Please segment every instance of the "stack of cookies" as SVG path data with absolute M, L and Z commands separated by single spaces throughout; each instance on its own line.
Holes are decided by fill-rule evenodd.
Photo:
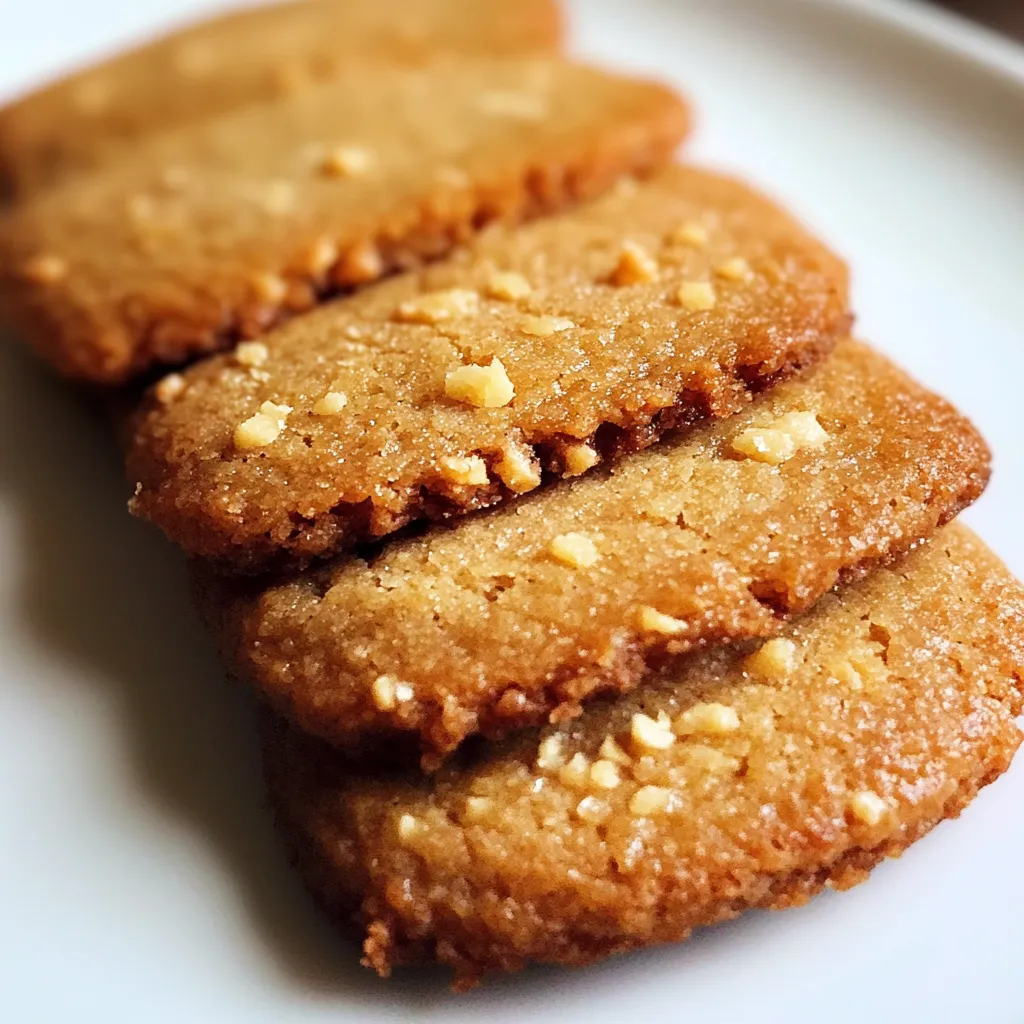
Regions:
M 231 672 L 262 695 L 267 782 L 274 811 L 305 880 L 330 913 L 362 930 L 366 963 L 385 975 L 397 964 L 434 959 L 453 967 L 459 988 L 534 960 L 577 965 L 688 934 L 751 907 L 796 906 L 824 887 L 847 888 L 960 809 L 1007 767 L 1018 745 L 1024 659 L 1024 590 L 977 538 L 951 520 L 984 490 L 990 467 L 985 442 L 958 412 L 850 334 L 846 266 L 780 207 L 741 182 L 671 160 L 690 123 L 686 103 L 663 86 L 575 64 L 559 56 L 560 18 L 550 2 L 310 0 L 254 10 L 195 27 L 62 81 L 0 112 L 0 176 L 12 200 L 0 226 L 0 302 L 17 332 L 63 375 L 111 393 L 148 384 L 122 428 L 134 513 L 152 521 L 193 559 L 195 594 Z

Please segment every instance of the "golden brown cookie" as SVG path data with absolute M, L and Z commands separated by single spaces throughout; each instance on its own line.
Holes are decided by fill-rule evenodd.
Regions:
M 111 162 L 146 135 L 214 117 L 251 103 L 275 100 L 332 77 L 355 62 L 374 61 L 418 64 L 436 53 L 506 54 L 557 47 L 561 33 L 559 13 L 553 0 L 374 0 L 307 0 L 240 10 L 191 25 L 58 80 L 0 109 L 0 191 L 23 196 L 88 168 Z
M 761 388 L 825 354 L 849 326 L 845 266 L 781 210 L 741 183 L 696 169 L 675 167 L 636 189 L 622 189 L 587 207 L 516 230 L 494 230 L 444 262 L 372 287 L 269 334 L 257 348 L 246 347 L 195 366 L 169 389 L 161 383 L 142 409 L 128 459 L 137 513 L 152 520 L 186 550 L 244 571 L 276 561 L 309 559 L 390 533 L 418 517 L 439 518 L 500 502 L 538 487 L 543 469 L 576 474 L 620 449 L 642 448 L 679 422 L 735 413 Z
M 678 654 L 712 643 L 773 634 L 839 580 L 908 549 L 976 498 L 989 478 L 988 450 L 974 429 L 950 407 L 865 346 L 849 340 L 821 366 L 762 395 L 745 413 L 724 422 L 706 425 L 579 480 L 560 484 L 518 504 L 388 546 L 365 557 L 339 559 L 275 583 L 219 581 L 199 571 L 197 593 L 232 668 L 305 729 L 351 749 L 403 733 L 419 738 L 430 765 L 470 734 L 570 718 L 594 692 L 629 690 L 668 654 Z
M 519 220 L 603 191 L 624 172 L 644 172 L 667 161 L 688 126 L 684 102 L 664 87 L 542 57 L 520 59 L 440 62 L 421 69 L 355 69 L 279 103 L 255 106 L 210 122 L 153 137 L 100 172 L 79 178 L 12 209 L 0 222 L 0 303 L 31 345 L 66 375 L 103 383 L 119 383 L 160 363 L 176 363 L 262 333 L 279 320 L 312 307 L 325 295 L 442 254 L 488 222 Z
M 355 921 L 365 934 L 365 962 L 383 974 L 402 962 L 436 960 L 455 968 L 458 987 L 468 987 L 485 973 L 520 969 L 529 960 L 579 965 L 649 945 L 685 939 L 694 928 L 736 916 L 748 907 L 781 908 L 802 904 L 825 886 L 843 890 L 864 880 L 875 863 L 899 854 L 943 819 L 957 816 L 980 789 L 1005 771 L 1022 738 L 1016 725 L 1024 668 L 1024 592 L 971 533 L 955 525 L 892 569 L 882 569 L 823 601 L 764 646 L 724 647 L 695 655 L 656 676 L 628 697 L 596 704 L 568 726 L 523 734 L 501 746 L 482 745 L 429 780 L 412 771 L 363 775 L 325 746 L 280 723 L 269 723 L 265 739 L 266 767 L 273 804 L 308 885 L 338 919 Z

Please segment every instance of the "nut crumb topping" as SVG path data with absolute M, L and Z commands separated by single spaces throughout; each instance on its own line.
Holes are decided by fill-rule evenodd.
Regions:
M 643 633 L 650 633 L 671 636 L 679 635 L 688 629 L 688 624 L 683 620 L 667 615 L 648 605 L 642 605 L 637 610 L 636 616 L 638 626 Z
M 777 637 L 767 641 L 756 651 L 746 658 L 745 666 L 747 671 L 765 678 L 779 680 L 788 676 L 795 666 L 797 649 L 793 641 L 787 638 Z
M 567 446 L 564 453 L 565 471 L 563 475 L 567 477 L 577 476 L 587 471 L 598 463 L 599 457 L 595 449 L 589 445 L 581 443 Z
M 351 285 L 367 283 L 374 281 L 381 277 L 385 271 L 384 259 L 377 245 L 370 241 L 363 241 L 351 247 L 344 253 L 335 269 L 336 280 L 340 283 Z
M 445 394 L 449 399 L 462 402 L 480 408 L 499 408 L 508 405 L 514 397 L 515 393 L 514 387 L 501 361 L 496 356 L 488 366 L 466 365 L 447 373 L 445 381 Z
M 477 102 L 478 107 L 482 112 L 492 115 L 527 121 L 540 120 L 546 116 L 548 109 L 546 101 L 541 97 L 531 93 L 507 91 L 488 91 L 479 96 Z
M 310 246 L 305 252 L 302 258 L 302 267 L 304 271 L 317 278 L 327 273 L 337 261 L 339 254 L 338 246 L 328 238 L 321 238 Z
M 707 229 L 704 224 L 696 221 L 687 221 L 678 227 L 670 236 L 670 241 L 698 248 L 704 246 L 707 242 L 709 237 Z
M 586 785 L 589 778 L 590 761 L 582 752 L 577 752 L 559 769 L 558 776 L 561 783 L 571 788 L 581 788 Z
M 390 675 L 385 674 L 377 677 L 371 687 L 371 696 L 376 707 L 382 711 L 392 711 L 400 704 L 412 700 L 414 691 L 411 685 Z
M 740 719 L 734 708 L 717 702 L 696 704 L 679 715 L 674 722 L 674 730 L 681 735 L 700 733 L 717 735 L 730 733 L 740 729 Z
M 423 294 L 401 303 L 396 310 L 395 316 L 399 321 L 432 325 L 455 318 L 476 315 L 479 311 L 479 296 L 476 291 L 456 288 Z
M 642 787 L 635 792 L 630 801 L 629 808 L 631 813 L 641 816 L 647 816 L 667 810 L 671 799 L 671 791 L 663 787 L 648 785 Z
M 286 179 L 275 179 L 269 183 L 263 198 L 263 208 L 270 214 L 276 216 L 282 216 L 292 211 L 295 205 L 296 193 L 294 184 Z
M 715 307 L 717 299 L 713 286 L 709 282 L 703 281 L 685 281 L 678 287 L 677 296 L 680 306 L 692 313 L 709 311 Z
M 238 344 L 234 351 L 234 359 L 241 365 L 249 367 L 261 367 L 269 357 L 269 350 L 264 343 L 257 341 L 245 341 Z
M 441 184 L 454 188 L 466 188 L 470 183 L 469 176 L 462 169 L 452 165 L 441 165 L 434 170 L 434 180 Z
M 592 538 L 584 533 L 570 532 L 554 537 L 549 545 L 549 552 L 558 561 L 572 568 L 578 569 L 587 568 L 595 564 L 600 558 L 600 554 Z
M 30 259 L 24 264 L 22 271 L 24 278 L 35 284 L 46 285 L 58 283 L 67 276 L 68 269 L 66 261 L 61 257 L 50 254 L 40 254 Z
M 471 823 L 478 823 L 488 818 L 494 809 L 494 800 L 484 797 L 471 797 L 466 800 L 465 813 L 466 820 Z
M 632 741 L 641 751 L 662 750 L 667 749 L 672 746 L 675 741 L 675 737 L 667 720 L 659 720 L 642 713 L 637 713 L 632 716 L 630 732 Z
M 486 462 L 478 456 L 459 457 L 455 456 L 444 457 L 440 462 L 441 473 L 447 481 L 460 485 L 471 485 L 476 486 L 489 484 L 489 479 Z
M 503 453 L 501 459 L 494 465 L 494 471 L 505 486 L 515 493 L 525 493 L 539 486 L 541 482 L 541 474 L 538 466 L 527 452 L 517 447 L 509 447 Z
M 288 289 L 287 282 L 277 274 L 266 272 L 258 272 L 252 275 L 250 282 L 254 292 L 259 300 L 274 306 L 278 305 L 285 299 Z
M 538 769 L 546 771 L 553 770 L 559 767 L 564 763 L 563 742 L 562 736 L 556 733 L 547 737 L 539 744 L 536 765 Z
M 852 795 L 849 801 L 849 809 L 856 819 L 867 825 L 876 825 L 887 815 L 889 808 L 885 800 L 875 792 L 869 790 L 865 790 Z
M 414 837 L 422 831 L 422 822 L 414 815 L 407 813 L 403 813 L 400 817 L 398 823 L 398 833 L 401 840 L 406 841 Z
M 185 391 L 187 386 L 185 379 L 180 373 L 170 373 L 163 378 L 154 386 L 153 393 L 157 401 L 163 404 L 171 402 Z
M 588 795 L 581 800 L 576 808 L 576 814 L 581 820 L 596 824 L 605 821 L 611 813 L 611 807 L 608 802 L 592 795 Z
M 538 337 L 546 337 L 556 333 L 576 328 L 576 324 L 570 319 L 562 317 L 526 315 L 519 321 L 519 330 L 526 335 Z
M 321 416 L 330 416 L 339 414 L 347 405 L 348 401 L 347 397 L 344 393 L 332 390 L 325 393 L 321 398 L 317 400 L 313 407 L 314 414 Z
M 236 427 L 233 437 L 235 446 L 240 449 L 253 449 L 266 446 L 277 440 L 285 426 L 287 417 L 292 411 L 291 407 L 274 403 L 266 400 L 260 407 L 259 411 Z
M 367 149 L 363 147 L 347 145 L 339 145 L 331 149 L 324 157 L 319 168 L 327 176 L 341 178 L 349 178 L 356 177 L 366 174 L 374 164 L 373 154 Z
M 827 442 L 829 435 L 821 426 L 813 412 L 790 412 L 774 421 L 771 426 L 747 428 L 732 439 L 732 450 L 755 461 L 773 465 L 777 465 L 787 461 L 799 452 L 806 449 L 819 449 Z
M 618 286 L 626 286 L 656 282 L 660 276 L 658 262 L 640 245 L 632 241 L 626 241 L 621 249 L 617 263 L 611 275 L 611 282 Z
M 590 779 L 592 783 L 602 789 L 614 789 L 621 783 L 621 776 L 617 764 L 610 760 L 604 759 L 599 759 L 590 766 Z
M 494 272 L 490 277 L 487 288 L 489 296 L 498 300 L 513 301 L 528 296 L 532 290 L 529 282 L 521 273 L 513 271 Z
M 622 747 L 611 734 L 605 736 L 599 749 L 600 758 L 622 766 L 628 766 L 632 765 L 632 757 Z
M 715 272 L 720 276 L 728 280 L 735 281 L 741 281 L 749 279 L 752 275 L 752 269 L 748 261 L 742 257 L 731 257 L 720 264 L 715 268 Z

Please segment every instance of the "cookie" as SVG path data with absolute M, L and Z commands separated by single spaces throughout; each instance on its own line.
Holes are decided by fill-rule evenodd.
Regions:
M 127 460 L 138 514 L 153 521 L 186 550 L 242 571 L 324 555 L 385 535 L 418 518 L 442 518 L 504 501 L 538 487 L 542 471 L 578 472 L 620 450 L 642 448 L 670 427 L 702 417 L 731 415 L 749 403 L 751 393 L 827 353 L 849 325 L 845 266 L 777 207 L 739 182 L 693 168 L 675 167 L 637 188 L 620 189 L 589 206 L 515 230 L 494 230 L 446 261 L 370 288 L 269 334 L 257 349 L 245 347 L 193 367 L 168 392 L 162 383 L 142 409 Z
M 1020 712 L 1024 649 L 1024 591 L 971 533 L 955 525 L 892 569 L 882 569 L 823 601 L 763 647 L 733 646 L 699 653 L 660 673 L 628 697 L 593 705 L 569 726 L 522 734 L 500 746 L 485 744 L 428 780 L 408 770 L 363 775 L 324 745 L 277 721 L 266 728 L 265 767 L 278 819 L 311 889 L 340 920 L 355 920 L 365 935 L 365 962 L 385 976 L 398 963 L 436 960 L 455 968 L 458 987 L 469 987 L 484 973 L 516 970 L 531 960 L 578 966 L 649 945 L 682 940 L 700 926 L 734 917 L 747 908 L 783 908 L 802 904 L 825 886 L 843 890 L 864 880 L 876 863 L 899 854 L 944 819 L 957 816 L 979 790 L 1005 771 L 1022 738 L 1013 718 Z
M 0 222 L 0 300 L 14 326 L 64 375 L 101 383 L 120 383 L 160 363 L 177 363 L 262 333 L 282 318 L 309 309 L 326 295 L 442 254 L 486 223 L 522 219 L 601 192 L 625 172 L 644 172 L 666 161 L 687 129 L 688 115 L 684 103 L 665 87 L 543 57 L 440 62 L 421 69 L 353 69 L 280 103 L 255 106 L 213 121 L 153 137 L 100 172 L 77 179 L 11 209 Z
M 437 53 L 506 54 L 557 47 L 562 33 L 558 11 L 552 0 L 494 0 L 485 4 L 472 0 L 377 0 L 306 0 L 237 11 L 191 25 L 61 79 L 0 109 L 0 191 L 23 196 L 90 168 L 116 160 L 145 136 L 223 114 L 251 103 L 271 101 L 332 77 L 355 61 L 419 63 Z
M 596 692 L 629 690 L 666 657 L 724 641 L 772 634 L 841 579 L 908 549 L 976 498 L 988 480 L 989 456 L 983 440 L 958 413 L 864 345 L 848 340 L 823 365 L 764 394 L 739 417 L 699 428 L 584 478 L 563 483 L 507 508 L 393 544 L 360 558 L 340 559 L 273 583 L 219 580 L 197 569 L 197 596 L 231 666 L 291 719 L 337 745 L 357 749 L 403 734 L 420 740 L 429 767 L 471 733 L 497 734 L 519 726 L 569 718 Z

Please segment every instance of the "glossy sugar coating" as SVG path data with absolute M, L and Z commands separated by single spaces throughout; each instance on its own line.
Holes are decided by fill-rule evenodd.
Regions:
M 194 23 L 64 77 L 0 108 L 0 190 L 24 196 L 98 165 L 109 164 L 147 135 L 213 117 L 252 103 L 271 101 L 301 91 L 359 61 L 419 63 L 438 53 L 503 54 L 557 47 L 561 35 L 560 16 L 553 0 L 415 0 L 303 0 L 236 11 Z
M 128 474 L 137 487 L 134 511 L 153 521 L 186 550 L 241 570 L 324 555 L 387 534 L 420 517 L 439 518 L 500 502 L 540 484 L 540 469 L 579 472 L 594 460 L 649 444 L 668 428 L 700 417 L 731 415 L 749 403 L 750 394 L 828 352 L 849 326 L 845 266 L 783 211 L 739 182 L 694 168 L 674 167 L 636 188 L 623 188 L 584 208 L 516 230 L 495 229 L 440 264 L 381 283 L 266 336 L 266 358 L 255 373 L 228 353 L 186 371 L 186 388 L 168 403 L 154 394 L 142 407 L 128 455 Z M 239 447 L 236 431 L 268 402 L 291 409 L 270 442 L 259 448 Z M 692 313 L 677 297 L 682 282 L 712 281 L 717 299 L 712 310 Z M 348 402 L 340 415 L 320 416 L 315 405 L 328 393 L 344 393 Z M 655 278 L 631 283 L 629 253 L 639 249 Z M 750 268 L 738 279 L 719 272 L 739 256 Z
M 453 967 L 463 988 L 487 972 L 515 970 L 532 960 L 577 965 L 648 945 L 685 939 L 693 928 L 736 916 L 747 907 L 780 908 L 799 905 L 825 886 L 844 889 L 864 880 L 876 862 L 899 854 L 944 818 L 956 816 L 981 788 L 1005 770 L 1018 746 L 1024 649 L 1024 596 L 1019 585 L 968 531 L 952 526 L 904 561 L 827 597 L 783 633 L 793 648 L 787 667 L 769 674 L 751 644 L 695 654 L 617 701 L 596 703 L 570 725 L 520 735 L 502 746 L 484 745 L 430 779 L 411 773 L 362 775 L 324 746 L 277 722 L 266 731 L 266 765 L 273 803 L 308 884 L 335 916 L 355 920 L 365 935 L 366 962 L 383 974 L 403 962 L 435 959 Z M 670 738 L 663 750 L 637 743 L 637 714 Z
M 631 689 L 659 660 L 709 643 L 771 634 L 783 627 L 785 616 L 807 608 L 840 578 L 905 551 L 976 498 L 989 478 L 988 451 L 976 431 L 953 409 L 861 343 L 844 341 L 824 364 L 767 392 L 736 418 L 701 426 L 581 479 L 565 481 L 517 504 L 392 544 L 370 557 L 342 558 L 273 583 L 217 581 L 202 573 L 196 592 L 235 673 L 255 685 L 275 706 L 306 729 L 348 748 L 402 731 L 419 738 L 430 764 L 469 734 L 570 717 L 595 691 Z M 734 445 L 758 430 L 763 437 L 808 415 L 824 436 L 779 464 L 740 455 Z M 408 687 L 389 700 L 388 680 Z
M 29 342 L 64 374 L 103 383 L 118 383 L 161 363 L 176 363 L 261 333 L 283 318 L 311 307 L 326 295 L 440 255 L 490 221 L 515 221 L 603 191 L 622 173 L 645 171 L 666 161 L 688 127 L 684 103 L 665 87 L 544 57 L 440 61 L 415 69 L 366 65 L 341 72 L 329 82 L 275 103 L 255 105 L 214 120 L 150 137 L 108 166 L 16 206 L 0 221 L 0 305 Z

